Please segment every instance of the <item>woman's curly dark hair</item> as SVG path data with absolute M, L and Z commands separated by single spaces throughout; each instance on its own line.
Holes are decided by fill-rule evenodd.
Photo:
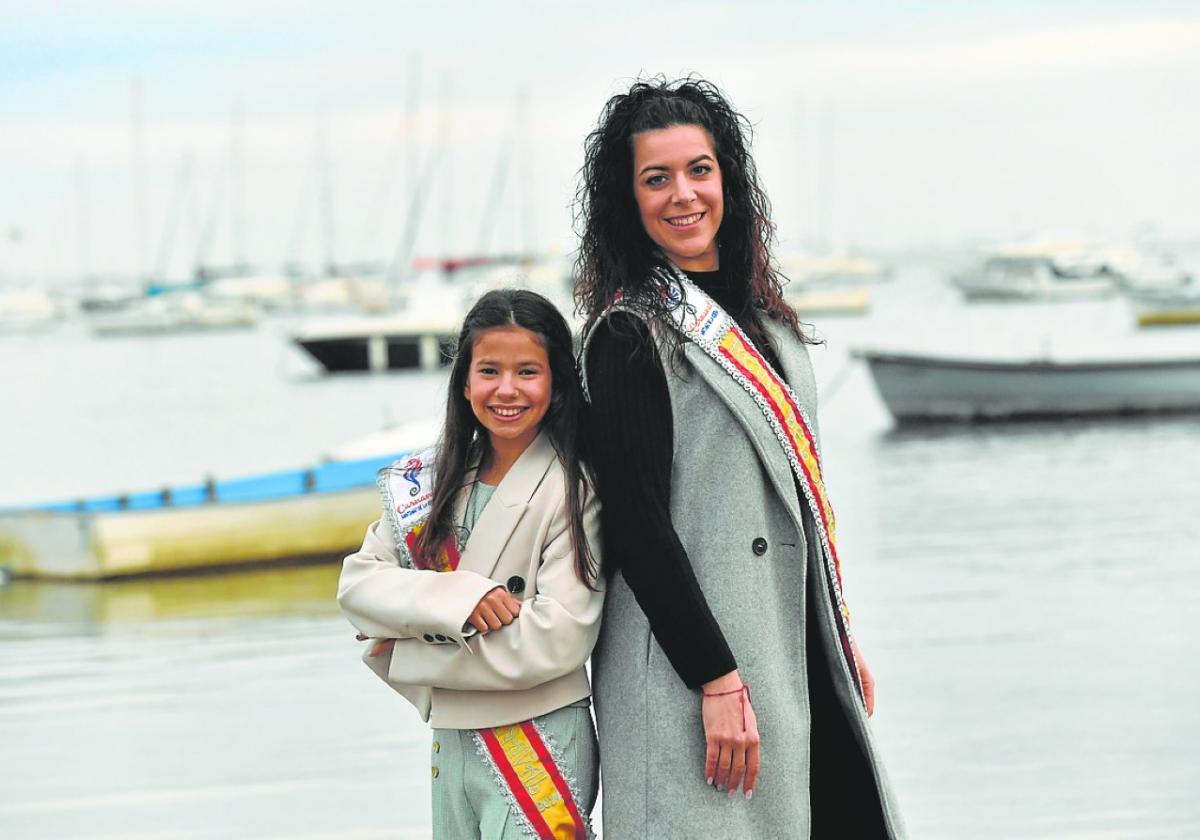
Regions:
M 801 331 L 796 313 L 783 299 L 781 278 L 773 263 L 771 247 L 775 234 L 768 198 L 759 184 L 756 168 L 749 150 L 753 130 L 749 120 L 737 112 L 714 84 L 695 76 L 673 80 L 660 76 L 635 81 L 627 92 L 613 96 L 606 102 L 595 129 L 588 135 L 574 203 L 574 220 L 580 243 L 575 264 L 575 300 L 589 327 L 608 307 L 619 289 L 648 309 L 650 315 L 665 315 L 666 304 L 658 293 L 645 294 L 657 281 L 650 270 L 665 259 L 642 225 L 633 189 L 633 139 L 638 133 L 682 125 L 700 125 L 712 138 L 723 183 L 724 217 L 717 237 L 722 271 L 748 279 L 747 305 L 790 327 L 801 340 L 810 341 Z M 753 311 L 733 314 L 745 325 L 757 325 Z

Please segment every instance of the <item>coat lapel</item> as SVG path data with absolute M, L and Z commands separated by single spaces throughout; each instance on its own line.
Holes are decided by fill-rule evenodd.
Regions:
M 733 377 L 694 343 L 689 341 L 684 344 L 686 357 L 696 371 L 726 405 L 744 428 L 774 488 L 799 527 L 803 529 L 803 520 L 794 476 L 780 443 L 755 401 Z M 780 373 L 787 379 L 787 373 Z
M 526 511 L 531 498 L 556 458 L 555 450 L 546 434 L 541 432 L 513 465 L 497 487 L 491 499 L 480 515 L 462 553 L 458 568 L 471 571 L 490 577 L 498 562 L 499 558 Z M 468 475 L 468 484 L 460 493 L 455 510 L 460 523 L 474 476 L 473 472 Z

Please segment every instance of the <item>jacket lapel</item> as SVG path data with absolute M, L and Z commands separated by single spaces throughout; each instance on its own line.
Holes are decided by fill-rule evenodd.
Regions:
M 798 527 L 803 528 L 803 520 L 794 476 L 780 442 L 755 401 L 733 377 L 693 342 L 685 341 L 684 350 L 686 357 L 698 374 L 712 389 L 742 425 L 775 489 L 794 519 Z
M 497 487 L 491 499 L 480 515 L 462 553 L 458 568 L 471 571 L 490 577 L 504 549 L 523 516 L 531 498 L 557 456 L 546 433 L 540 433 L 513 465 Z M 460 494 L 455 512 L 460 520 L 469 494 L 469 483 Z M 467 475 L 470 481 L 474 480 L 474 473 Z

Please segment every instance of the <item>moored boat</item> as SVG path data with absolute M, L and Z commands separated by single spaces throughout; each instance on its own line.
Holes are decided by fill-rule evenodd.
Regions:
M 94 315 L 91 320 L 91 332 L 98 338 L 112 337 L 166 335 L 193 332 L 248 329 L 258 324 L 258 312 L 251 304 L 235 301 L 220 301 L 207 298 L 195 291 L 168 293 L 152 297 L 142 298 L 120 310 Z
M 977 269 L 952 276 L 951 283 L 969 300 L 1026 300 L 1051 302 L 1081 300 L 1110 296 L 1118 288 L 1118 279 L 1105 265 L 1096 266 L 1084 263 L 1069 264 L 1044 252 L 1015 250 L 989 255 Z
M 456 307 L 440 315 L 423 316 L 406 314 L 370 316 L 323 321 L 292 334 L 292 341 L 306 352 L 328 373 L 395 370 L 416 368 L 433 370 L 449 361 L 457 335 L 461 314 Z
M 1191 357 L 1067 360 L 1044 358 L 1017 359 L 946 357 L 860 349 L 853 353 L 866 361 L 885 405 L 898 421 L 927 420 L 963 420 L 1018 417 L 1046 417 L 1176 411 L 1200 411 L 1200 353 Z
M 785 289 L 785 299 L 801 317 L 824 316 L 865 315 L 869 309 L 870 295 L 866 289 L 839 289 L 809 290 L 803 288 L 793 293 L 790 286 Z
M 1200 284 L 1192 283 L 1172 289 L 1150 289 L 1130 292 L 1129 297 L 1136 312 L 1136 322 L 1140 327 L 1200 324 Z
M 360 545 L 366 526 L 380 514 L 376 483 L 377 471 L 401 455 L 395 452 L 293 470 L 155 491 L 56 503 L 0 511 L 0 568 L 17 577 L 100 580 L 130 576 L 336 557 Z

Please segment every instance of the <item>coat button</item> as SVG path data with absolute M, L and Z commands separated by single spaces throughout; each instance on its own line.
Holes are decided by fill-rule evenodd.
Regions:
M 522 577 L 515 575 L 508 579 L 507 584 L 507 588 L 511 594 L 518 594 L 524 591 L 525 587 L 525 582 Z
M 438 778 L 439 773 L 439 769 L 436 765 L 431 768 L 431 774 L 434 779 Z
M 440 751 L 440 743 L 434 739 L 431 746 L 432 752 L 436 754 Z
M 439 642 L 444 642 L 448 641 L 447 637 L 442 634 L 435 634 L 435 639 Z
M 753 540 L 751 547 L 754 554 L 758 556 L 761 556 L 765 554 L 768 548 L 768 544 L 765 538 L 759 537 Z
M 431 643 L 435 641 L 433 635 L 427 633 L 422 636 L 425 641 Z

